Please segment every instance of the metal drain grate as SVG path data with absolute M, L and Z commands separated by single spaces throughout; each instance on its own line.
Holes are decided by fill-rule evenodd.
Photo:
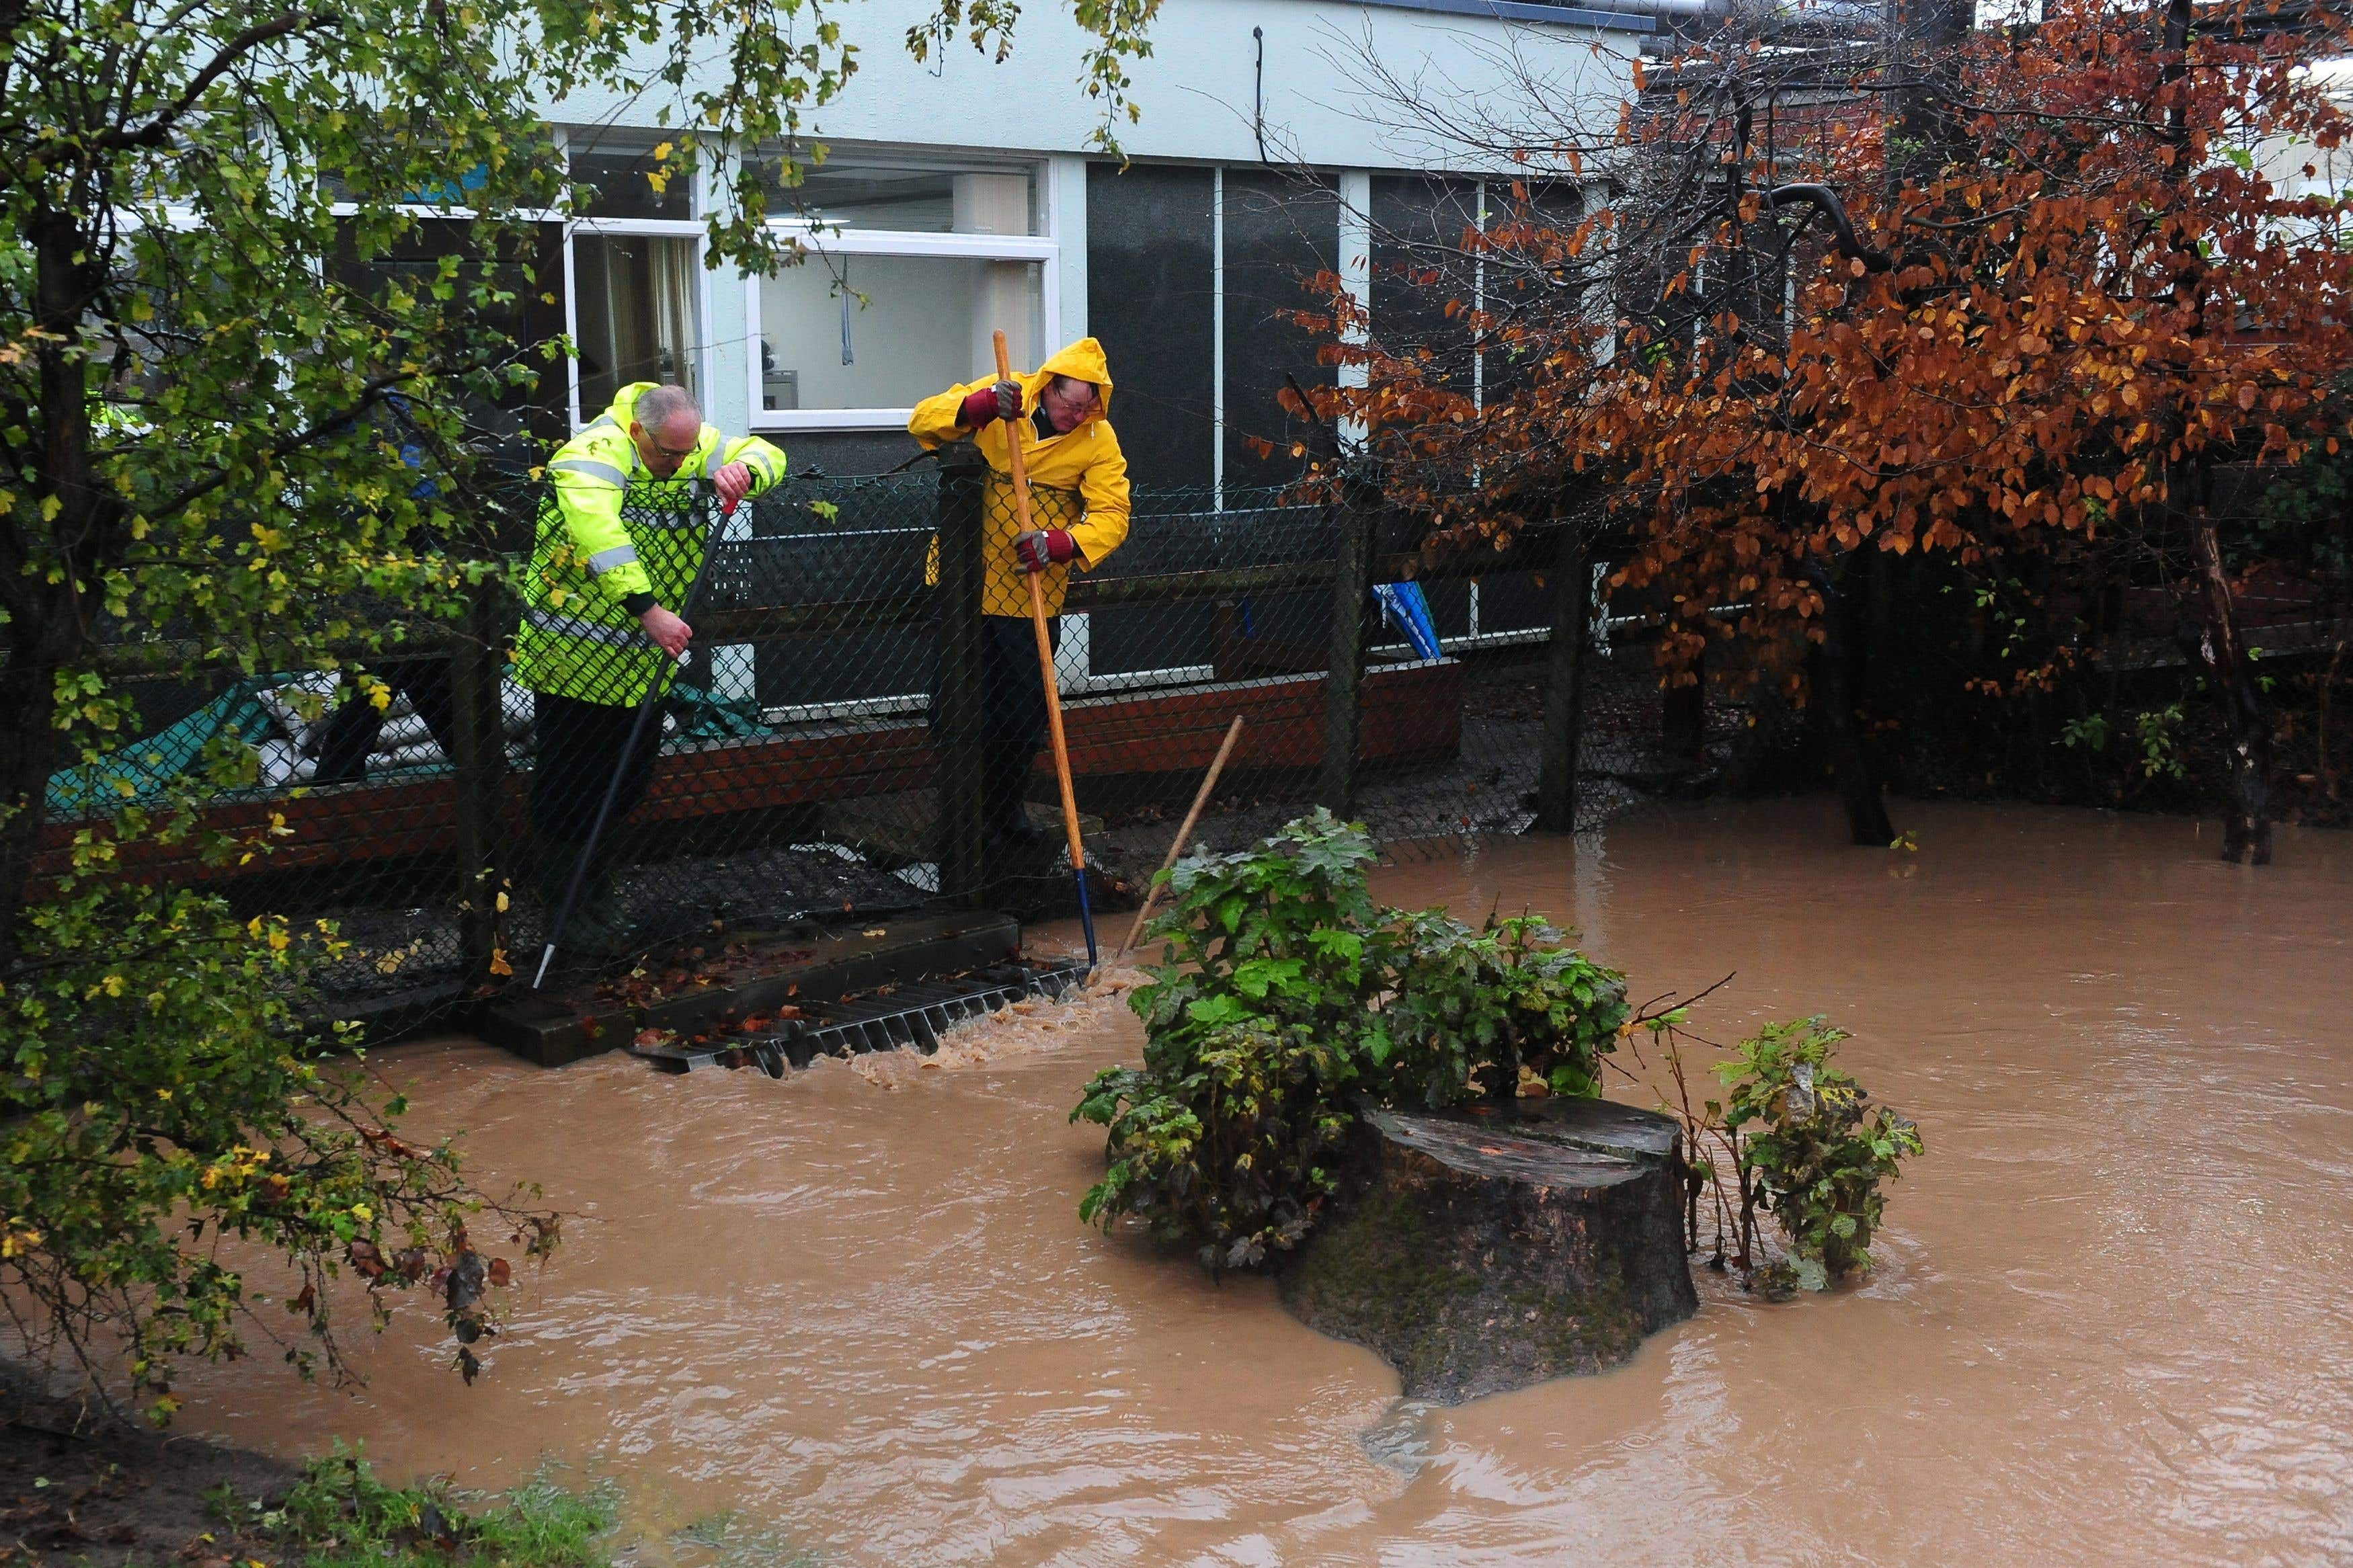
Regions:
M 788 1068 L 803 1068 L 820 1056 L 848 1057 L 859 1053 L 912 1047 L 926 1055 L 938 1050 L 942 1036 L 957 1026 L 1028 999 L 1057 1000 L 1084 982 L 1088 966 L 1074 961 L 1057 963 L 1009 963 L 949 978 L 905 982 L 866 995 L 804 1005 L 802 1017 L 769 1033 L 702 1044 L 670 1044 L 636 1049 L 660 1068 L 676 1073 L 712 1065 L 735 1068 L 754 1065 L 776 1079 Z

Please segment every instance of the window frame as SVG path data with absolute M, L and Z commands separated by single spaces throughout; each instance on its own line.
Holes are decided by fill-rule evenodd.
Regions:
M 564 303 L 566 337 L 575 348 L 567 357 L 571 427 L 576 434 L 600 409 L 584 416 L 580 402 L 581 376 L 578 349 L 578 290 L 575 281 L 575 236 L 629 236 L 691 239 L 694 242 L 695 319 L 698 342 L 687 347 L 687 355 L 693 363 L 698 396 L 706 396 L 711 384 L 710 353 L 713 330 L 706 265 L 708 230 L 702 219 L 637 219 L 575 217 L 565 221 L 562 241 L 565 278 Z
M 803 265 L 818 265 L 825 257 L 886 256 L 1037 263 L 1039 267 L 1040 337 L 1050 353 L 1061 319 L 1060 284 L 1061 231 L 1059 186 L 1046 160 L 1026 158 L 1016 163 L 1032 179 L 1041 234 L 1029 237 L 926 231 L 843 228 L 800 217 L 771 217 L 766 224 L 770 231 L 797 239 L 811 255 Z M 744 379 L 748 427 L 754 432 L 903 430 L 913 415 L 913 406 L 784 410 L 765 410 L 759 355 L 746 353 Z M 743 275 L 747 340 L 755 342 L 760 333 L 760 276 L 747 273 Z M 934 150 L 908 150 L 908 155 L 936 163 L 942 154 Z M 888 155 L 894 148 L 860 146 L 858 153 Z M 984 172 L 1013 172 L 1014 163 Z
M 578 350 L 578 290 L 575 280 L 575 237 L 582 234 L 685 238 L 695 240 L 695 321 L 698 341 L 687 350 L 693 364 L 698 396 L 707 398 L 711 384 L 711 353 L 713 332 L 711 289 L 707 274 L 708 226 L 703 179 L 689 180 L 689 217 L 658 219 L 565 215 L 562 237 L 563 301 L 565 337 L 574 351 L 566 355 L 568 416 L 572 431 L 576 435 L 601 409 L 584 415 L 580 402 L 581 374 Z M 582 128 L 553 122 L 549 128 L 556 156 L 569 176 L 572 137 Z M 631 128 L 644 134 L 660 134 L 657 128 Z

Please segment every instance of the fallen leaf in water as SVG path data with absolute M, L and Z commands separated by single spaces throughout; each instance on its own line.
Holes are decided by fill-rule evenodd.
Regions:
M 638 1031 L 632 1043 L 639 1048 L 649 1048 L 661 1046 L 672 1038 L 672 1032 L 667 1029 L 656 1027 L 650 1027 Z

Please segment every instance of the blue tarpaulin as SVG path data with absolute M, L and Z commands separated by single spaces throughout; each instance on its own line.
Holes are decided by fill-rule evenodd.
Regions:
M 280 683 L 276 680 L 251 680 L 239 683 L 185 719 L 151 735 L 133 741 L 91 763 L 61 770 L 51 775 L 47 791 L 47 809 L 51 816 L 65 818 L 113 810 L 131 804 L 152 807 L 166 799 L 185 778 L 199 770 L 208 746 L 217 741 L 251 747 L 274 736 L 273 721 L 258 695 Z
M 1377 585 L 1373 591 L 1381 606 L 1385 619 L 1401 634 L 1422 659 L 1438 659 L 1443 655 L 1423 590 L 1418 583 Z

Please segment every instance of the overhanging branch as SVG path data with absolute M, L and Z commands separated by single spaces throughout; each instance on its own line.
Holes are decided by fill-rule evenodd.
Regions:
M 1821 213 L 1832 224 L 1836 247 L 1841 256 L 1862 262 L 1869 272 L 1891 271 L 1894 260 L 1889 253 L 1864 245 L 1859 238 L 1841 199 L 1830 187 L 1814 183 L 1776 186 L 1764 194 L 1767 206 L 1777 209 L 1790 203 L 1808 205 Z
M 227 41 L 188 83 L 175 100 L 153 119 L 136 130 L 121 125 L 96 139 L 94 145 L 103 151 L 152 148 L 164 144 L 172 131 L 212 85 L 255 49 L 278 38 L 333 25 L 343 20 L 339 12 L 332 11 L 289 11 L 249 27 Z

